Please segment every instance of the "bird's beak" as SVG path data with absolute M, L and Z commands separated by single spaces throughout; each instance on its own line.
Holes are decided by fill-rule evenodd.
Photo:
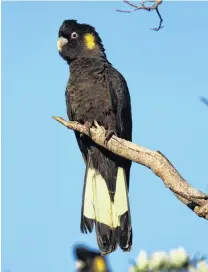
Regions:
M 75 263 L 76 269 L 81 269 L 85 267 L 85 263 L 83 261 L 79 260 Z
M 68 43 L 68 40 L 65 38 L 61 36 L 61 38 L 60 36 L 57 42 L 57 47 L 59 51 L 61 51 L 63 46 Z

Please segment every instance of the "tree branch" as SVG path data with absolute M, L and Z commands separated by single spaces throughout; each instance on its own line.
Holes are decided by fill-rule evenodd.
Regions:
M 140 146 L 133 143 L 117 137 L 113 135 L 106 145 L 104 144 L 105 138 L 105 131 L 104 127 L 97 125 L 99 124 L 95 121 L 93 125 L 90 129 L 90 136 L 88 128 L 75 121 L 67 121 L 60 117 L 54 117 L 52 118 L 59 122 L 68 128 L 79 132 L 88 136 L 96 143 L 101 146 L 120 156 L 140 164 L 149 168 L 158 176 L 162 179 L 166 187 L 167 187 L 174 193 L 176 197 L 194 212 L 199 216 L 204 218 L 208 220 L 208 196 L 190 185 L 180 174 L 174 167 L 171 163 L 161 152 L 157 151 L 152 151 L 146 148 Z
M 134 8 L 131 10 L 121 10 L 117 9 L 116 11 L 126 13 L 130 13 L 134 12 L 138 10 L 142 10 L 151 11 L 156 10 L 156 12 L 160 20 L 159 25 L 157 28 L 153 28 L 150 30 L 158 31 L 162 28 L 163 28 L 162 24 L 163 20 L 158 8 L 159 5 L 162 4 L 163 0 L 143 0 L 141 1 L 141 5 L 138 5 L 134 4 L 127 0 L 124 0 L 124 3 L 128 4 L 130 6 Z M 153 4 L 148 6 L 144 5 L 148 2 L 151 3 L 155 3 Z

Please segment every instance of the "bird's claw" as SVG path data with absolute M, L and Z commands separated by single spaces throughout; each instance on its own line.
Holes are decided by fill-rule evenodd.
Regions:
M 93 120 L 93 124 L 96 128 L 100 126 L 99 125 L 97 121 L 95 120 Z
M 88 121 L 87 120 L 84 124 L 84 125 L 86 128 L 89 136 L 91 137 L 91 134 L 90 129 L 92 125 L 92 122 Z
M 85 128 L 86 127 L 89 137 L 91 137 L 92 136 L 90 131 L 90 127 L 91 129 L 94 125 L 95 128 L 101 127 L 100 126 L 96 120 L 92 120 L 94 121 L 86 121 L 84 124 Z M 114 134 L 115 135 L 117 136 L 114 130 L 112 129 L 110 129 L 106 131 L 105 134 L 104 144 L 107 145 L 108 142 Z
M 94 125 L 95 128 L 99 127 L 99 125 L 97 121 L 95 120 L 91 121 L 86 121 L 84 124 L 84 125 L 86 128 L 89 136 L 91 137 L 92 136 L 91 134 L 90 127 L 91 129 Z
M 110 140 L 113 135 L 116 135 L 115 131 L 110 129 L 111 130 L 107 130 L 105 134 L 105 138 L 104 143 L 106 146 L 109 140 Z

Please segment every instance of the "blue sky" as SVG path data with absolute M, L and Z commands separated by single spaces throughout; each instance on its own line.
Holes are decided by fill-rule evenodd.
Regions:
M 199 96 L 208 97 L 207 67 L 208 59 L 207 2 L 166 2 L 161 7 L 165 27 L 157 33 L 148 29 L 157 26 L 158 20 L 156 14 L 142 11 L 132 14 L 116 13 L 115 8 L 129 9 L 126 5 L 120 2 L 15 2 L 3 2 L 2 8 L 2 187 L 2 271 L 23 272 L 41 272 L 74 271 L 74 260 L 71 253 L 74 243 L 84 243 L 97 249 L 95 234 L 87 235 L 81 234 L 79 229 L 81 200 L 84 172 L 84 164 L 72 132 L 52 120 L 51 115 L 66 117 L 64 92 L 68 76 L 68 66 L 59 56 L 56 48 L 57 32 L 64 19 L 74 19 L 95 26 L 103 40 L 109 61 L 125 76 L 131 93 L 133 116 L 133 141 L 141 145 L 163 152 L 190 183 L 208 194 L 208 146 L 207 142 L 208 128 L 208 108 L 199 100 Z M 118 250 L 109 257 L 113 270 L 121 272 L 126 272 L 131 259 L 136 257 L 140 249 L 145 249 L 149 252 L 157 250 L 167 250 L 182 245 L 191 255 L 198 252 L 208 254 L 207 222 L 199 218 L 179 201 L 175 197 L 150 170 L 139 165 L 133 164 L 131 177 L 130 198 L 134 235 L 133 246 L 131 253 L 124 253 Z

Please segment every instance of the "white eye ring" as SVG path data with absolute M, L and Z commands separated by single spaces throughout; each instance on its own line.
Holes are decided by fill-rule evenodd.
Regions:
M 72 40 L 73 39 L 76 39 L 78 36 L 79 35 L 75 32 L 74 31 L 71 35 Z

